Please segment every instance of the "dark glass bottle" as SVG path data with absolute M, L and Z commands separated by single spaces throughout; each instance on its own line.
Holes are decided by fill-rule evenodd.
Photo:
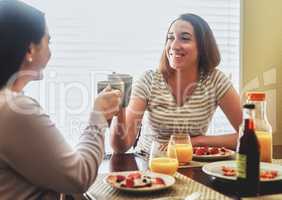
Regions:
M 237 164 L 237 181 L 239 192 L 241 196 L 255 196 L 259 194 L 260 174 L 260 149 L 257 137 L 255 133 L 254 114 L 255 104 L 245 104 L 243 108 L 244 108 L 243 113 L 243 123 L 240 129 L 239 134 L 240 132 L 240 137 L 237 148 L 237 156 L 236 160 Z

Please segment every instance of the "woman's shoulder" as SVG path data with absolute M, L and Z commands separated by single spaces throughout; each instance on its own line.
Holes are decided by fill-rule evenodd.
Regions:
M 160 76 L 160 72 L 156 69 L 157 70 L 149 69 L 143 72 L 138 80 L 144 83 L 151 84 L 154 79 L 156 78 L 154 77 L 158 77 Z
M 31 97 L 27 96 L 23 94 L 13 92 L 9 91 L 5 91 L 7 92 L 1 93 L 2 105 L 2 110 L 4 110 L 12 114 L 23 115 L 30 115 L 34 114 L 38 115 L 42 114 L 42 109 L 40 105 L 36 100 Z
M 157 70 L 151 69 L 147 69 L 149 70 L 144 71 L 142 75 L 142 76 L 147 77 L 154 78 L 152 77 L 159 74 L 159 71 Z
M 225 81 L 229 79 L 225 73 L 219 69 L 217 68 L 214 69 L 209 73 L 205 79 L 206 84 L 207 83 L 211 83 L 216 84 L 220 82 Z

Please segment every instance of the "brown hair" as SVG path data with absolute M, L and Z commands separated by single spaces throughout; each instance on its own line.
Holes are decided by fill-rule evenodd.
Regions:
M 193 26 L 197 44 L 198 51 L 199 69 L 200 73 L 203 73 L 204 76 L 207 76 L 220 62 L 220 54 L 213 33 L 208 24 L 205 20 L 198 16 L 194 14 L 183 14 L 181 15 L 170 24 L 168 32 L 170 28 L 176 21 L 180 20 L 188 22 Z M 161 58 L 159 68 L 162 73 L 163 73 L 164 77 L 168 78 L 174 71 L 169 65 L 168 58 L 167 60 L 166 51 L 164 47 L 164 49 Z M 165 45 L 167 42 L 167 37 L 166 40 Z
M 30 6 L 23 2 L 16 0 L 0 0 L 0 65 L 1 69 L 0 74 L 0 89 L 6 86 L 7 82 L 11 77 L 14 74 L 19 70 L 22 63 L 24 59 L 26 53 L 31 43 L 39 44 L 45 33 L 45 26 L 46 26 L 44 13 L 43 13 L 35 8 Z

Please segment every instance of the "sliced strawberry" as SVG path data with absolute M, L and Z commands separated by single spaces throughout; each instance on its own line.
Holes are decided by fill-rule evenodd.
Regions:
M 126 177 L 122 175 L 117 175 L 116 178 L 116 182 L 120 182 L 126 179 Z
M 262 171 L 260 175 L 261 178 L 266 179 L 274 179 L 277 175 L 278 177 L 278 172 L 273 170 L 269 170 L 271 171 Z
M 125 182 L 125 187 L 129 188 L 133 188 L 134 186 L 134 180 L 131 178 L 127 178 Z
M 224 176 L 235 176 L 236 175 L 235 171 L 226 171 L 225 173 L 224 171 Z
M 193 153 L 195 154 L 197 150 L 201 148 L 202 147 L 193 147 Z
M 208 146 L 204 146 L 203 148 L 206 156 L 207 154 L 208 156 L 209 151 L 209 147 Z
M 224 166 L 222 166 L 223 175 L 228 176 L 235 176 L 236 174 L 236 170 L 230 167 Z
M 209 154 L 210 154 L 214 155 L 212 154 L 218 154 L 219 153 L 219 149 L 216 147 L 213 147 L 209 148 Z
M 205 155 L 205 150 L 202 148 L 198 148 L 200 149 L 196 149 L 195 154 L 198 155 Z
M 273 179 L 274 178 L 278 176 L 278 171 L 272 170 L 269 172 L 273 175 Z
M 165 183 L 163 179 L 158 177 L 156 178 L 155 179 L 154 183 L 156 184 L 165 185 Z
M 140 179 L 141 178 L 141 174 L 137 172 L 133 173 L 132 173 L 127 176 L 128 178 L 133 179 Z
M 225 166 L 222 166 L 222 170 L 223 172 L 230 171 L 230 168 Z

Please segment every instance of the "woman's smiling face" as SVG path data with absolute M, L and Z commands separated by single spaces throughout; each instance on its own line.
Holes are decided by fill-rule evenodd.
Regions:
M 167 35 L 166 50 L 166 54 L 170 67 L 176 70 L 181 70 L 186 69 L 192 67 L 198 67 L 198 53 L 196 37 L 195 35 L 193 26 L 188 22 L 181 20 L 176 20 L 172 25 L 169 30 Z

